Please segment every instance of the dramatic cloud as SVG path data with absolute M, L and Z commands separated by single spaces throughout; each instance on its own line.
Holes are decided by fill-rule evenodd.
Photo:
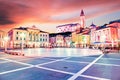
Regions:
M 93 17 L 95 21 L 96 20 L 100 18 L 100 16 L 105 16 L 103 15 L 109 14 L 120 11 L 120 4 L 119 6 L 120 0 L 85 0 L 0 0 L 0 29 L 4 28 L 2 27 L 9 29 L 13 27 L 19 27 L 20 25 L 25 26 L 23 25 L 27 25 L 29 26 L 30 24 L 37 25 L 40 29 L 44 29 L 45 28 L 40 26 L 42 25 L 43 27 L 44 25 L 49 28 L 46 30 L 50 29 L 50 31 L 54 31 L 55 30 L 55 26 L 67 23 L 70 23 L 79 22 L 79 17 L 81 9 L 83 9 L 85 13 L 86 20 L 89 20 L 90 22 L 90 18 L 92 21 Z M 116 18 L 120 16 L 116 15 Z M 109 21 L 113 19 L 109 18 L 110 19 Z M 90 25 L 86 23 L 88 22 L 85 23 L 88 25 Z M 98 21 L 97 23 L 99 23 Z M 48 24 L 50 25 L 47 25 Z M 54 30 L 51 30 L 52 29 Z
M 10 24 L 19 23 L 20 20 L 16 20 L 21 17 L 21 18 L 25 16 L 27 16 L 26 10 L 27 11 L 29 7 L 28 7 L 24 5 L 10 2 L 0 1 L 0 25 L 5 25 Z M 25 11 L 25 12 L 24 13 L 24 11 Z
M 10 19 L 9 18 L 8 13 L 3 11 L 0 11 L 1 12 L 0 15 L 0 25 L 1 25 L 14 24 L 15 22 Z

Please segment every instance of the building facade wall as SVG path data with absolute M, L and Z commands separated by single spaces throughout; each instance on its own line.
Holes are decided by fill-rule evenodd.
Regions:
M 118 28 L 118 39 L 120 42 L 120 28 Z
M 4 48 L 5 47 L 5 43 L 6 43 L 4 39 L 6 36 L 7 38 L 7 33 L 3 31 L 0 30 L 0 48 Z
M 80 24 L 76 23 L 77 24 L 68 24 L 55 27 L 57 28 L 56 32 L 58 33 L 65 32 L 73 32 L 78 28 L 80 27 Z
M 43 46 L 49 47 L 49 34 L 47 33 L 42 33 L 42 32 L 39 34 L 40 38 L 40 47 L 45 47 Z
M 55 47 L 56 47 L 56 37 L 55 36 L 53 37 L 49 37 L 49 42 L 50 46 L 48 47 L 52 47 L 50 48 Z
M 23 46 L 29 48 L 42 47 L 47 47 L 49 43 L 49 34 L 45 32 L 42 32 L 38 29 L 36 29 L 26 28 L 26 30 L 18 29 L 13 29 L 8 32 L 9 38 L 10 36 L 9 47 L 12 48 L 20 48 L 22 43 L 25 45 Z M 24 36 L 20 36 L 23 32 Z M 23 43 L 22 41 L 23 38 Z
M 98 45 L 99 46 L 104 45 L 108 46 L 113 45 L 113 41 L 115 46 L 116 44 L 115 45 L 116 41 L 118 38 L 117 28 L 109 27 L 106 28 L 100 29 L 99 30 L 95 30 L 91 31 L 91 36 L 90 34 L 91 39 L 90 40 L 92 41 L 90 41 L 92 45 Z
M 56 43 L 57 47 L 61 47 L 65 46 L 64 38 L 65 37 L 61 35 L 57 35 L 56 38 Z
M 90 45 L 90 35 L 89 34 L 85 34 L 79 33 L 78 35 L 75 31 L 73 34 L 72 32 L 72 41 L 74 42 L 74 46 L 77 47 L 86 47 Z
M 24 30 L 15 30 L 17 29 L 9 31 L 8 35 L 10 39 L 9 46 L 11 48 L 20 48 L 22 43 L 22 38 L 23 40 L 24 48 L 27 44 L 27 42 L 29 38 L 28 37 L 28 32 Z M 25 36 L 21 36 L 22 32 L 24 35 Z

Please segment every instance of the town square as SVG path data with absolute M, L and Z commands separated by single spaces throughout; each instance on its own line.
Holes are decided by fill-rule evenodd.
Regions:
M 62 0 L 7 0 L 0 0 L 0 80 L 120 80 L 120 7 L 120 0 Z

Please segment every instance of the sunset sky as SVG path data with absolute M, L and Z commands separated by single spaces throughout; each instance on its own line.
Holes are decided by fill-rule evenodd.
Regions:
M 83 9 L 85 14 L 86 22 L 86 26 L 88 27 L 93 22 L 97 25 L 99 26 L 109 22 L 110 21 L 118 19 L 120 19 L 120 0 L 0 0 L 0 29 L 3 30 L 7 31 L 11 29 L 12 28 L 23 26 L 26 27 L 30 27 L 33 25 L 34 25 L 40 29 L 49 32 L 56 32 L 56 26 L 66 24 L 80 22 L 80 13 L 81 9 Z

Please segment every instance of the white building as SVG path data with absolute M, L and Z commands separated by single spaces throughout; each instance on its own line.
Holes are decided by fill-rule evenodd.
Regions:
M 55 28 L 57 28 L 56 32 L 58 33 L 65 32 L 73 32 L 77 30 L 75 29 L 84 28 L 85 28 L 85 17 L 84 12 L 85 11 L 81 10 L 80 17 L 80 23 L 72 23 L 68 24 L 60 25 Z
M 80 25 L 79 23 L 73 23 L 75 24 L 70 24 L 60 25 L 56 27 L 57 29 L 56 33 L 57 31 L 57 33 L 66 32 L 74 32 L 78 27 L 79 29 Z
M 49 34 L 46 32 L 42 31 L 38 29 L 34 26 L 33 27 L 29 28 L 31 27 L 24 28 L 26 27 L 22 27 L 11 29 L 8 33 L 8 35 L 10 39 L 9 46 L 11 48 L 20 48 L 22 43 L 24 44 L 24 47 L 39 47 L 44 44 L 45 45 L 49 43 Z M 21 37 L 21 34 L 25 34 L 23 35 Z
M 40 35 L 40 42 L 39 40 L 40 44 L 40 47 L 49 47 L 49 34 L 43 31 L 40 31 L 39 37 Z

